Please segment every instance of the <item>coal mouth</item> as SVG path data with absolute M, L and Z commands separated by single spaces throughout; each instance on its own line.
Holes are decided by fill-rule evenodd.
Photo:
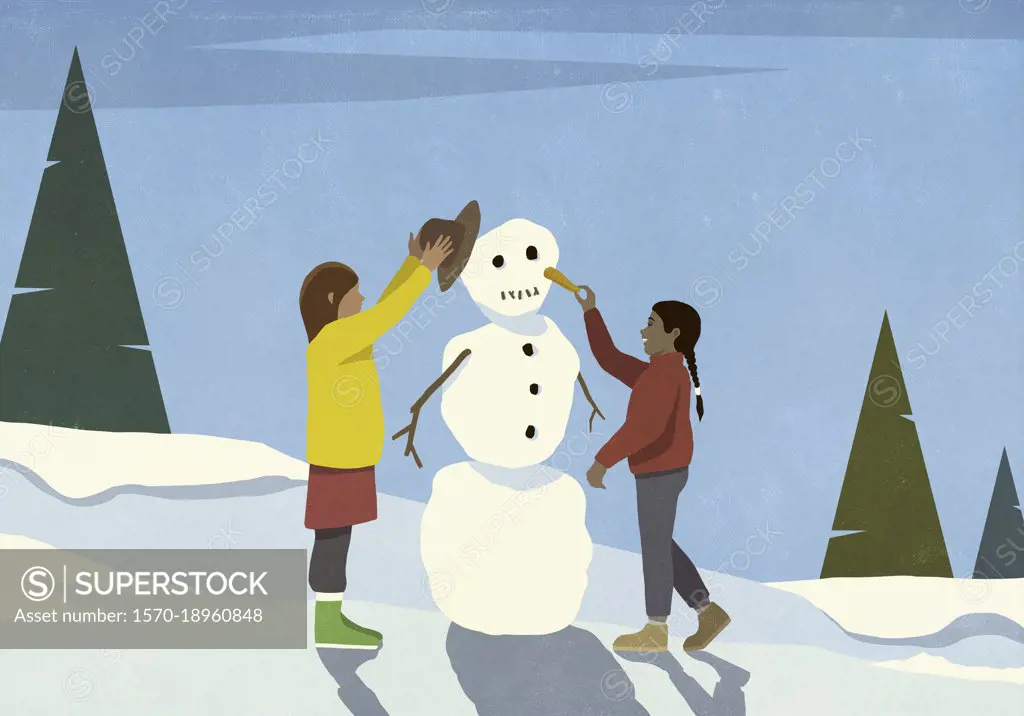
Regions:
M 539 296 L 539 288 L 535 286 L 534 287 L 520 290 L 501 291 L 501 300 L 522 300 L 530 297 Z

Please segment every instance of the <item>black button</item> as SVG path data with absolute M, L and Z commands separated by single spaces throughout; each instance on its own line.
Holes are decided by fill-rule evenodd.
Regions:
M 538 384 L 534 383 L 530 385 L 529 389 L 531 394 L 536 395 L 539 393 L 540 386 Z
M 535 436 L 536 432 L 534 426 L 530 425 L 526 429 L 525 434 L 527 438 L 531 439 Z
M 522 346 L 522 350 L 526 356 L 532 356 L 534 353 L 534 348 L 531 343 L 527 343 Z

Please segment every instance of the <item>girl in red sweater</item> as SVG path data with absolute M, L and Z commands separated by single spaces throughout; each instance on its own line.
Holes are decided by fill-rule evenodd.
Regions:
M 640 631 L 620 636 L 612 645 L 617 651 L 662 652 L 668 649 L 668 623 L 673 587 L 698 615 L 698 631 L 684 642 L 685 651 L 703 650 L 728 624 L 731 619 L 721 607 L 710 601 L 708 590 L 695 566 L 672 537 L 678 498 L 688 478 L 688 469 L 693 453 L 693 439 L 690 417 L 690 393 L 693 386 L 698 420 L 704 413 L 694 349 L 701 330 L 700 316 L 692 306 L 678 301 L 656 302 L 641 333 L 645 353 L 651 357 L 650 363 L 618 351 L 596 306 L 595 292 L 584 284 L 585 296 L 575 296 L 583 309 L 590 348 L 601 367 L 632 390 L 624 424 L 598 452 L 586 478 L 594 488 L 604 489 L 603 479 L 607 470 L 625 458 L 635 477 L 648 622 Z

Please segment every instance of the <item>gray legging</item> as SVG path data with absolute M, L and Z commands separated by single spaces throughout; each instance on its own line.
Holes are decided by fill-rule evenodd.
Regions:
M 707 604 L 710 596 L 703 580 L 693 563 L 673 539 L 673 534 L 678 498 L 688 479 L 688 467 L 679 470 L 635 476 L 647 614 L 651 619 L 666 619 L 670 613 L 673 587 L 689 607 L 696 609 Z
M 352 526 L 315 530 L 315 539 L 310 560 L 308 582 L 313 591 L 319 593 L 340 593 L 345 591 L 347 584 L 346 569 Z

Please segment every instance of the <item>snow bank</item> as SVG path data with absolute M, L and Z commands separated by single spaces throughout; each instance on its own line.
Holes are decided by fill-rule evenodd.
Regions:
M 0 550 L 21 549 L 54 549 L 53 545 L 48 544 L 22 535 L 0 533 Z
M 1024 579 L 995 580 L 952 579 L 896 576 L 869 578 L 834 578 L 819 580 L 774 583 L 770 586 L 802 596 L 834 620 L 846 631 L 862 635 L 891 638 L 907 638 L 937 633 L 962 616 L 970 614 L 998 614 L 1020 625 L 1024 625 Z
M 135 488 L 187 487 L 247 482 L 255 479 L 273 477 L 288 482 L 307 481 L 309 468 L 306 463 L 283 454 L 261 443 L 200 435 L 101 432 L 19 423 L 0 422 L 0 460 L 25 467 L 42 479 L 47 487 L 62 496 L 73 500 L 88 498 L 126 487 Z
M 908 659 L 878 662 L 875 665 L 880 667 L 908 673 L 922 674 L 975 681 L 994 681 L 1024 685 L 1024 668 L 995 668 L 983 666 L 966 666 L 953 663 L 942 657 L 922 653 Z

